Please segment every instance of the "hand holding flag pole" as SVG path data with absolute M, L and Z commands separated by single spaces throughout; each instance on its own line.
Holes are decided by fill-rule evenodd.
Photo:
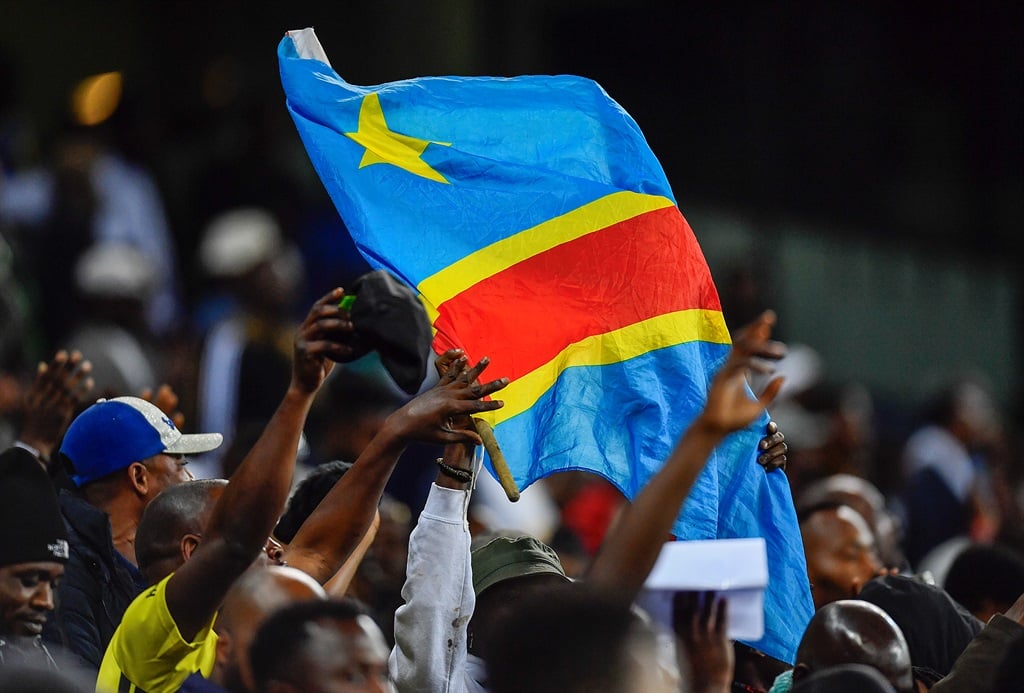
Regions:
M 492 465 L 502 487 L 511 502 L 517 502 L 520 497 L 520 492 L 513 478 L 506 460 L 494 434 L 493 428 L 489 422 L 477 417 L 470 417 L 472 424 L 491 460 Z M 438 356 L 434 363 L 439 377 L 455 377 L 455 374 L 466 374 L 465 367 L 468 363 L 468 358 L 461 348 L 448 349 Z M 490 361 L 486 356 L 480 362 L 485 365 Z M 461 366 L 457 366 L 457 362 L 461 362 Z

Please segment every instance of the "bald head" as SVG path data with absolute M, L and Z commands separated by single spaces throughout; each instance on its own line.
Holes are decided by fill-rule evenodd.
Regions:
M 876 668 L 901 693 L 910 693 L 914 688 L 910 654 L 906 641 L 898 626 L 883 610 L 870 603 L 857 600 L 840 600 L 820 608 L 809 624 L 798 647 L 794 677 L 795 682 L 813 672 L 845 664 L 862 664 Z
M 231 691 L 251 690 L 253 684 L 248 652 L 251 643 L 259 627 L 268 616 L 286 605 L 307 600 L 327 600 L 327 595 L 322 586 L 303 571 L 284 566 L 252 567 L 233 584 L 226 596 L 215 625 L 218 638 L 217 659 L 212 677 L 215 682 Z
M 136 554 L 139 568 L 151 584 L 159 581 L 178 568 L 185 560 L 181 550 L 182 539 L 187 535 L 201 536 L 212 513 L 213 508 L 228 482 L 219 478 L 186 482 L 163 490 L 146 508 L 139 523 L 136 535 Z
M 866 582 L 880 573 L 882 565 L 877 555 L 873 533 L 862 516 L 849 506 L 831 504 L 810 509 L 802 516 L 800 527 L 815 607 L 819 608 L 833 601 L 855 597 Z

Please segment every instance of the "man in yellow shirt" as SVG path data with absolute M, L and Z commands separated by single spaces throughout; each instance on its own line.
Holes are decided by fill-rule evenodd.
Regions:
M 336 572 L 370 525 L 383 487 L 400 454 L 411 439 L 440 443 L 481 443 L 476 433 L 451 429 L 450 418 L 500 408 L 502 402 L 481 400 L 507 385 L 507 378 L 480 385 L 475 382 L 486 360 L 457 379 L 446 379 L 393 413 L 350 470 L 303 525 L 287 548 L 267 540 L 283 508 L 291 482 L 301 430 L 315 395 L 335 362 L 351 350 L 343 340 L 353 330 L 347 312 L 337 306 L 343 294 L 338 288 L 315 303 L 296 338 L 292 384 L 260 439 L 227 483 L 221 480 L 192 481 L 165 491 L 148 506 L 140 524 L 136 549 L 140 568 L 153 585 L 130 605 L 104 656 L 97 683 L 99 693 L 157 693 L 177 691 L 185 679 L 196 672 L 209 677 L 217 657 L 217 637 L 213 627 L 218 610 L 232 584 L 256 561 L 264 547 L 269 557 L 301 569 L 322 584 Z
M 97 681 L 97 691 L 104 693 L 175 692 L 191 672 L 211 673 L 216 650 L 216 637 L 212 629 L 216 613 L 230 587 L 258 558 L 285 504 L 291 482 L 301 432 L 314 397 L 337 360 L 343 359 L 351 350 L 343 341 L 352 328 L 347 315 L 337 306 L 344 292 L 337 288 L 316 302 L 300 327 L 295 342 L 291 383 L 282 401 L 259 440 L 233 474 L 230 482 L 190 482 L 180 487 L 194 487 L 179 500 L 191 505 L 193 526 L 186 529 L 179 544 L 183 561 L 177 569 L 145 591 L 129 606 L 104 655 Z M 167 563 L 158 559 L 168 546 L 148 546 L 143 528 L 150 513 L 146 509 L 137 536 L 137 558 L 144 573 L 152 579 L 155 567 Z M 202 531 L 195 533 L 195 522 Z

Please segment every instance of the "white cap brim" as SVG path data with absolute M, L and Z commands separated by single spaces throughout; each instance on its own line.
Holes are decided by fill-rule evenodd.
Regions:
M 208 452 L 217 449 L 223 442 L 223 436 L 218 433 L 205 433 L 203 434 L 182 434 L 178 440 L 163 450 L 167 454 L 196 454 Z

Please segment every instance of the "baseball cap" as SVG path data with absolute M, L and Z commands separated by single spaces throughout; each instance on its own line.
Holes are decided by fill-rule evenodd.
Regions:
M 544 574 L 558 575 L 569 581 L 555 551 L 534 537 L 525 535 L 517 537 L 499 536 L 471 549 L 471 560 L 474 592 L 478 596 L 497 583 L 510 579 L 529 575 Z
M 64 438 L 60 451 L 71 463 L 74 469 L 71 479 L 79 487 L 157 454 L 197 454 L 217 449 L 224 440 L 220 433 L 182 434 L 167 415 L 151 403 L 136 397 L 120 397 L 111 400 L 101 399 L 81 413 L 71 424 Z

